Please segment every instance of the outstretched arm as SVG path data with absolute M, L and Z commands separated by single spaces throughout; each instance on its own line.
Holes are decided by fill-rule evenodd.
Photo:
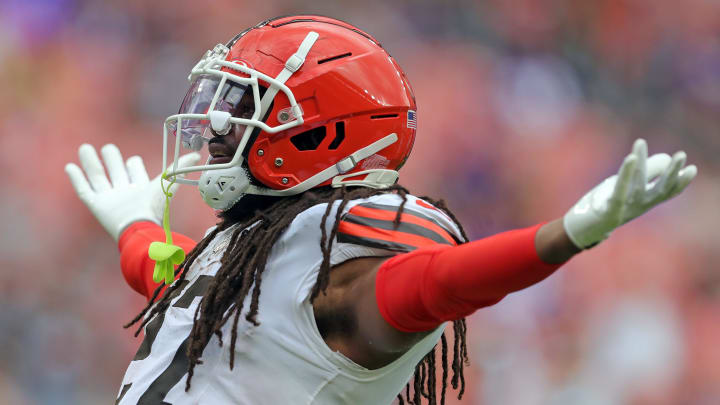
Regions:
M 361 334 L 375 342 L 376 350 L 383 341 L 388 351 L 401 351 L 444 322 L 461 318 L 482 307 L 495 304 L 508 294 L 539 282 L 551 274 L 563 263 L 582 250 L 596 245 L 607 237 L 616 228 L 642 214 L 658 204 L 680 193 L 696 175 L 697 170 L 693 165 L 684 167 L 685 154 L 679 151 L 672 158 L 664 153 L 647 158 L 647 144 L 639 139 L 634 145 L 632 153 L 626 157 L 617 175 L 610 177 L 583 197 L 564 217 L 545 224 L 525 229 L 507 232 L 458 246 L 434 246 L 423 248 L 385 260 L 377 259 L 365 264 L 373 270 L 358 277 L 354 295 Z
M 382 366 L 395 359 L 444 322 L 462 318 L 481 308 L 495 304 L 508 294 L 539 282 L 559 268 L 561 263 L 549 264 L 540 259 L 539 245 L 549 257 L 560 258 L 580 250 L 564 242 L 561 219 L 547 224 L 503 233 L 457 246 L 437 245 L 420 248 L 412 252 L 388 258 L 366 258 L 349 261 L 334 268 L 328 296 L 341 296 L 354 310 L 358 324 L 352 345 L 334 347 L 331 341 L 327 343 L 332 347 L 364 366 Z M 355 279 L 351 286 L 338 293 L 334 291 L 334 282 L 354 275 Z M 324 297 L 319 296 L 314 304 L 323 305 Z M 354 352 L 341 351 L 351 347 Z

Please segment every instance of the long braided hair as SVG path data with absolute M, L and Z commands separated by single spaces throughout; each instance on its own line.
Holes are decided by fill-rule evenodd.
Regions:
M 127 328 L 139 323 L 135 336 L 157 315 L 165 312 L 174 296 L 182 289 L 187 272 L 195 260 L 220 232 L 236 225 L 221 260 L 221 265 L 196 310 L 187 350 L 189 365 L 186 391 L 190 389 L 195 366 L 202 363 L 201 358 L 203 352 L 214 333 L 222 345 L 222 327 L 232 319 L 229 368 L 234 368 L 234 353 L 237 337 L 237 327 L 246 297 L 251 293 L 250 306 L 244 319 L 256 326 L 263 272 L 272 248 L 297 215 L 311 207 L 323 203 L 328 204 L 320 225 L 322 232 L 320 247 L 323 257 L 316 283 L 311 291 L 311 302 L 328 287 L 331 269 L 330 254 L 344 208 L 350 201 L 385 193 L 396 193 L 403 199 L 393 223 L 398 227 L 404 207 L 408 190 L 398 184 L 382 190 L 361 187 L 351 188 L 320 188 L 290 197 L 266 197 L 246 196 L 262 201 L 262 209 L 250 209 L 239 204 L 220 215 L 221 220 L 217 227 L 200 241 L 176 270 L 180 278 L 158 299 L 163 286 L 158 287 L 145 308 L 131 321 L 123 326 Z M 420 405 L 423 397 L 432 405 L 437 404 L 436 346 L 417 364 L 413 379 L 398 396 L 399 405 L 409 404 Z M 466 324 L 464 318 L 453 322 L 453 337 L 450 386 L 458 392 L 458 399 L 462 398 L 465 389 L 464 366 L 468 364 L 466 341 Z M 449 371 L 448 365 L 449 343 L 444 333 L 441 338 L 439 355 L 442 367 L 440 403 L 445 403 Z M 421 197 L 443 211 L 457 223 L 465 241 L 469 240 L 462 227 L 442 200 L 436 201 L 428 197 Z M 325 225 L 335 203 L 340 200 L 335 216 L 329 235 Z

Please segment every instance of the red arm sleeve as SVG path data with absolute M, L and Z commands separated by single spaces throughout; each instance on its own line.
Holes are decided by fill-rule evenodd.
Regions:
M 383 318 L 396 329 L 407 332 L 418 332 L 434 329 L 443 322 L 459 319 L 472 313 L 479 308 L 495 304 L 510 293 L 527 287 L 543 280 L 559 268 L 562 264 L 546 264 L 538 257 L 535 246 L 535 235 L 542 224 L 530 228 L 506 232 L 494 236 L 457 246 L 437 245 L 418 249 L 412 252 L 396 256 L 383 263 L 377 273 L 375 290 L 378 307 Z
M 148 257 L 148 250 L 151 243 L 155 241 L 165 241 L 165 234 L 163 228 L 152 222 L 143 221 L 134 223 L 124 230 L 119 239 L 118 245 L 121 256 L 121 267 L 124 278 L 132 289 L 145 296 L 149 300 L 159 283 L 155 283 L 152 278 L 155 263 Z M 197 243 L 183 234 L 173 233 L 173 240 L 174 244 L 181 247 L 187 254 Z

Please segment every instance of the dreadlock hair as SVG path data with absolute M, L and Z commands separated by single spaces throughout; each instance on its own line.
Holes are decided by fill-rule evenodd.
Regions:
M 297 215 L 311 207 L 323 203 L 328 204 L 320 225 L 322 232 L 320 246 L 323 257 L 316 283 L 311 291 L 311 302 L 327 288 L 331 272 L 330 255 L 344 208 L 352 200 L 387 193 L 397 193 L 402 199 L 394 223 L 398 227 L 409 191 L 399 184 L 381 190 L 362 187 L 350 188 L 320 188 L 294 196 L 284 197 L 244 196 L 244 202 L 219 215 L 221 220 L 216 228 L 202 239 L 188 254 L 184 262 L 179 265 L 176 271 L 179 277 L 156 302 L 164 286 L 159 286 L 145 308 L 131 321 L 123 326 L 127 328 L 139 323 L 135 336 L 157 315 L 165 312 L 173 299 L 183 287 L 187 271 L 218 233 L 237 224 L 221 260 L 221 265 L 196 310 L 186 355 L 189 361 L 186 391 L 190 389 L 195 366 L 202 363 L 201 355 L 214 333 L 222 346 L 222 327 L 232 318 L 229 368 L 234 368 L 234 351 L 237 338 L 237 327 L 246 297 L 251 294 L 250 306 L 244 319 L 256 326 L 260 324 L 256 319 L 264 269 L 272 248 Z M 420 405 L 423 397 L 432 405 L 437 405 L 436 372 L 436 345 L 416 366 L 414 378 L 398 396 L 398 403 Z M 464 367 L 469 363 L 466 344 L 466 324 L 464 318 L 453 322 L 454 340 L 451 367 L 452 371 L 451 386 L 458 391 L 458 399 L 462 398 L 465 388 Z M 442 383 L 440 403 L 444 405 L 448 383 L 448 341 L 444 333 L 439 344 L 442 369 Z M 443 211 L 458 224 L 464 240 L 468 240 L 464 230 L 442 200 L 437 201 L 425 196 L 421 197 Z M 328 235 L 325 226 L 334 204 L 339 199 L 333 225 Z

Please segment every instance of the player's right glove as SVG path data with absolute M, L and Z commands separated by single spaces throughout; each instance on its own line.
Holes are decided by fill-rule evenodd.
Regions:
M 139 221 L 151 221 L 158 224 L 162 222 L 165 198 L 160 185 L 160 175 L 150 181 L 142 160 L 139 156 L 130 157 L 125 164 L 118 148 L 112 144 L 105 145 L 101 151 L 110 179 L 109 181 L 94 147 L 88 144 L 82 144 L 79 149 L 79 160 L 83 169 L 72 163 L 66 164 L 65 169 L 78 195 L 110 235 L 117 241 L 123 230 L 132 223 Z M 201 157 L 198 153 L 190 153 L 179 158 L 177 167 L 186 167 L 194 165 Z M 170 192 L 178 185 L 174 183 Z
M 683 191 L 697 174 L 697 168 L 693 165 L 685 167 L 686 155 L 682 150 L 674 154 L 672 158 L 666 154 L 657 154 L 647 158 L 647 143 L 641 138 L 635 142 L 632 152 L 625 158 L 618 174 L 607 179 L 584 196 L 564 217 L 564 227 L 568 236 L 577 247 L 584 249 L 591 247 L 607 238 L 614 229 L 645 213 L 653 207 L 673 197 Z

